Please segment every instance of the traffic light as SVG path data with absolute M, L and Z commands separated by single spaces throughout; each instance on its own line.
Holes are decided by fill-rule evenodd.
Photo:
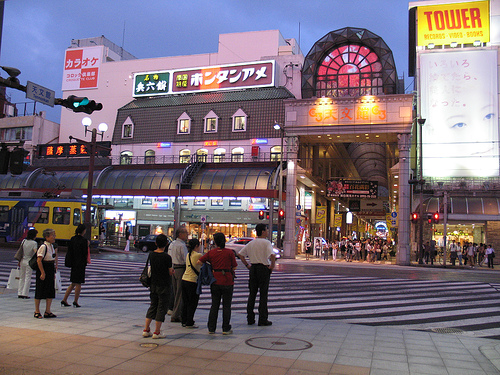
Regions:
M 433 215 L 431 214 L 427 214 L 428 223 L 431 224 L 432 224 L 433 220 Z
M 68 98 L 61 101 L 61 105 L 65 107 L 70 109 L 75 112 L 83 112 L 91 115 L 95 111 L 100 111 L 103 107 L 101 103 L 97 103 L 93 100 L 90 100 L 86 97 L 78 97 L 71 94 Z
M 21 148 L 16 148 L 11 152 L 9 165 L 11 174 L 14 175 L 21 175 L 24 170 L 24 160 L 28 153 L 29 152 Z
M 440 217 L 439 212 L 435 212 L 433 215 L 433 222 L 436 224 L 440 223 L 439 222 Z
M 259 213 L 259 220 L 263 220 L 264 218 L 265 212 L 262 210 L 260 210 Z
M 10 156 L 10 152 L 6 146 L 2 144 L 2 148 L 0 150 L 0 174 L 7 174 L 8 172 Z
M 418 222 L 419 218 L 419 214 L 415 212 L 414 211 L 411 215 L 411 222 L 415 223 Z
M 278 211 L 278 215 L 280 219 L 284 219 L 285 215 L 285 213 L 283 209 L 281 209 Z

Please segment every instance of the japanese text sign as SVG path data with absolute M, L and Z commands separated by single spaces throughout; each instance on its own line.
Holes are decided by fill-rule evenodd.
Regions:
M 61 144 L 46 144 L 38 146 L 38 153 L 39 157 L 44 158 L 58 158 L 62 157 L 66 158 L 71 157 L 88 157 L 90 152 L 88 146 L 84 144 L 80 143 L 63 143 Z M 109 148 L 111 147 L 111 142 L 108 141 L 104 142 L 97 142 L 97 144 Z M 109 154 L 109 151 L 104 151 L 104 152 L 97 150 L 95 155 L 100 155 L 105 156 Z
M 26 99 L 28 98 L 47 105 L 54 107 L 55 99 L 55 92 L 42 86 L 29 81 L 27 81 Z
M 147 96 L 162 95 L 169 93 L 170 89 L 169 87 L 170 77 L 170 72 L 153 72 L 155 73 L 134 74 L 134 88 L 133 97 Z
M 489 17 L 489 1 L 478 1 L 476 2 L 469 2 L 424 6 L 418 7 L 418 46 L 425 46 L 431 43 L 438 45 L 448 45 L 452 42 L 463 43 L 473 43 L 474 41 L 489 42 L 490 38 Z
M 98 74 L 103 54 L 103 49 L 102 45 L 97 47 L 93 47 L 78 49 L 70 49 L 66 50 L 62 90 L 72 90 L 94 88 L 98 88 Z
M 386 104 L 378 102 L 376 103 L 355 103 L 342 105 L 340 104 L 320 104 L 312 106 L 308 113 L 309 117 L 307 122 L 311 125 L 337 125 L 363 123 L 383 123 L 387 122 L 387 115 Z
M 327 180 L 327 197 L 338 197 L 345 198 L 356 197 L 373 198 L 377 198 L 378 188 L 378 182 L 376 181 L 347 180 L 339 180 Z

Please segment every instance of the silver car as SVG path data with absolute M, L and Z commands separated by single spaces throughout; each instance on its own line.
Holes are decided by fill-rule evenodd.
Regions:
M 253 237 L 241 237 L 237 238 L 232 238 L 227 242 L 226 243 L 226 248 L 234 251 L 236 256 L 238 255 L 238 254 L 244 246 L 254 239 Z M 275 254 L 277 259 L 280 258 L 281 254 L 281 250 L 273 246 L 273 251 Z

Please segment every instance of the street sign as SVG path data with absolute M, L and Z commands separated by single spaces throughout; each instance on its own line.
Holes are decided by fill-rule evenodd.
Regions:
M 297 210 L 301 210 L 301 205 L 297 205 L 296 208 Z
M 46 88 L 42 86 L 29 81 L 27 82 L 26 98 L 45 104 L 49 106 L 54 107 L 55 97 L 55 91 Z
M 201 223 L 206 223 L 206 215 L 202 215 L 200 219 Z
M 391 217 L 395 219 L 396 217 L 397 219 L 397 212 L 392 212 L 391 215 Z
M 392 220 L 391 222 L 391 226 L 396 226 L 396 220 Z
M 297 224 L 300 224 L 301 223 L 301 219 L 299 218 L 297 218 L 296 221 Z
M 383 201 L 379 199 L 362 199 L 360 203 L 360 207 L 361 211 L 379 211 L 384 210 Z

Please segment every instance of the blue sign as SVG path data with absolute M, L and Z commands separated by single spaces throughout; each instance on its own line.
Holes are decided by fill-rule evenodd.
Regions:
M 392 218 L 397 218 L 397 212 L 392 212 L 391 215 Z
M 46 88 L 42 86 L 29 81 L 27 81 L 26 92 L 26 98 L 45 104 L 49 106 L 54 107 L 55 99 L 55 91 Z
M 301 205 L 297 205 L 297 210 L 301 210 Z

